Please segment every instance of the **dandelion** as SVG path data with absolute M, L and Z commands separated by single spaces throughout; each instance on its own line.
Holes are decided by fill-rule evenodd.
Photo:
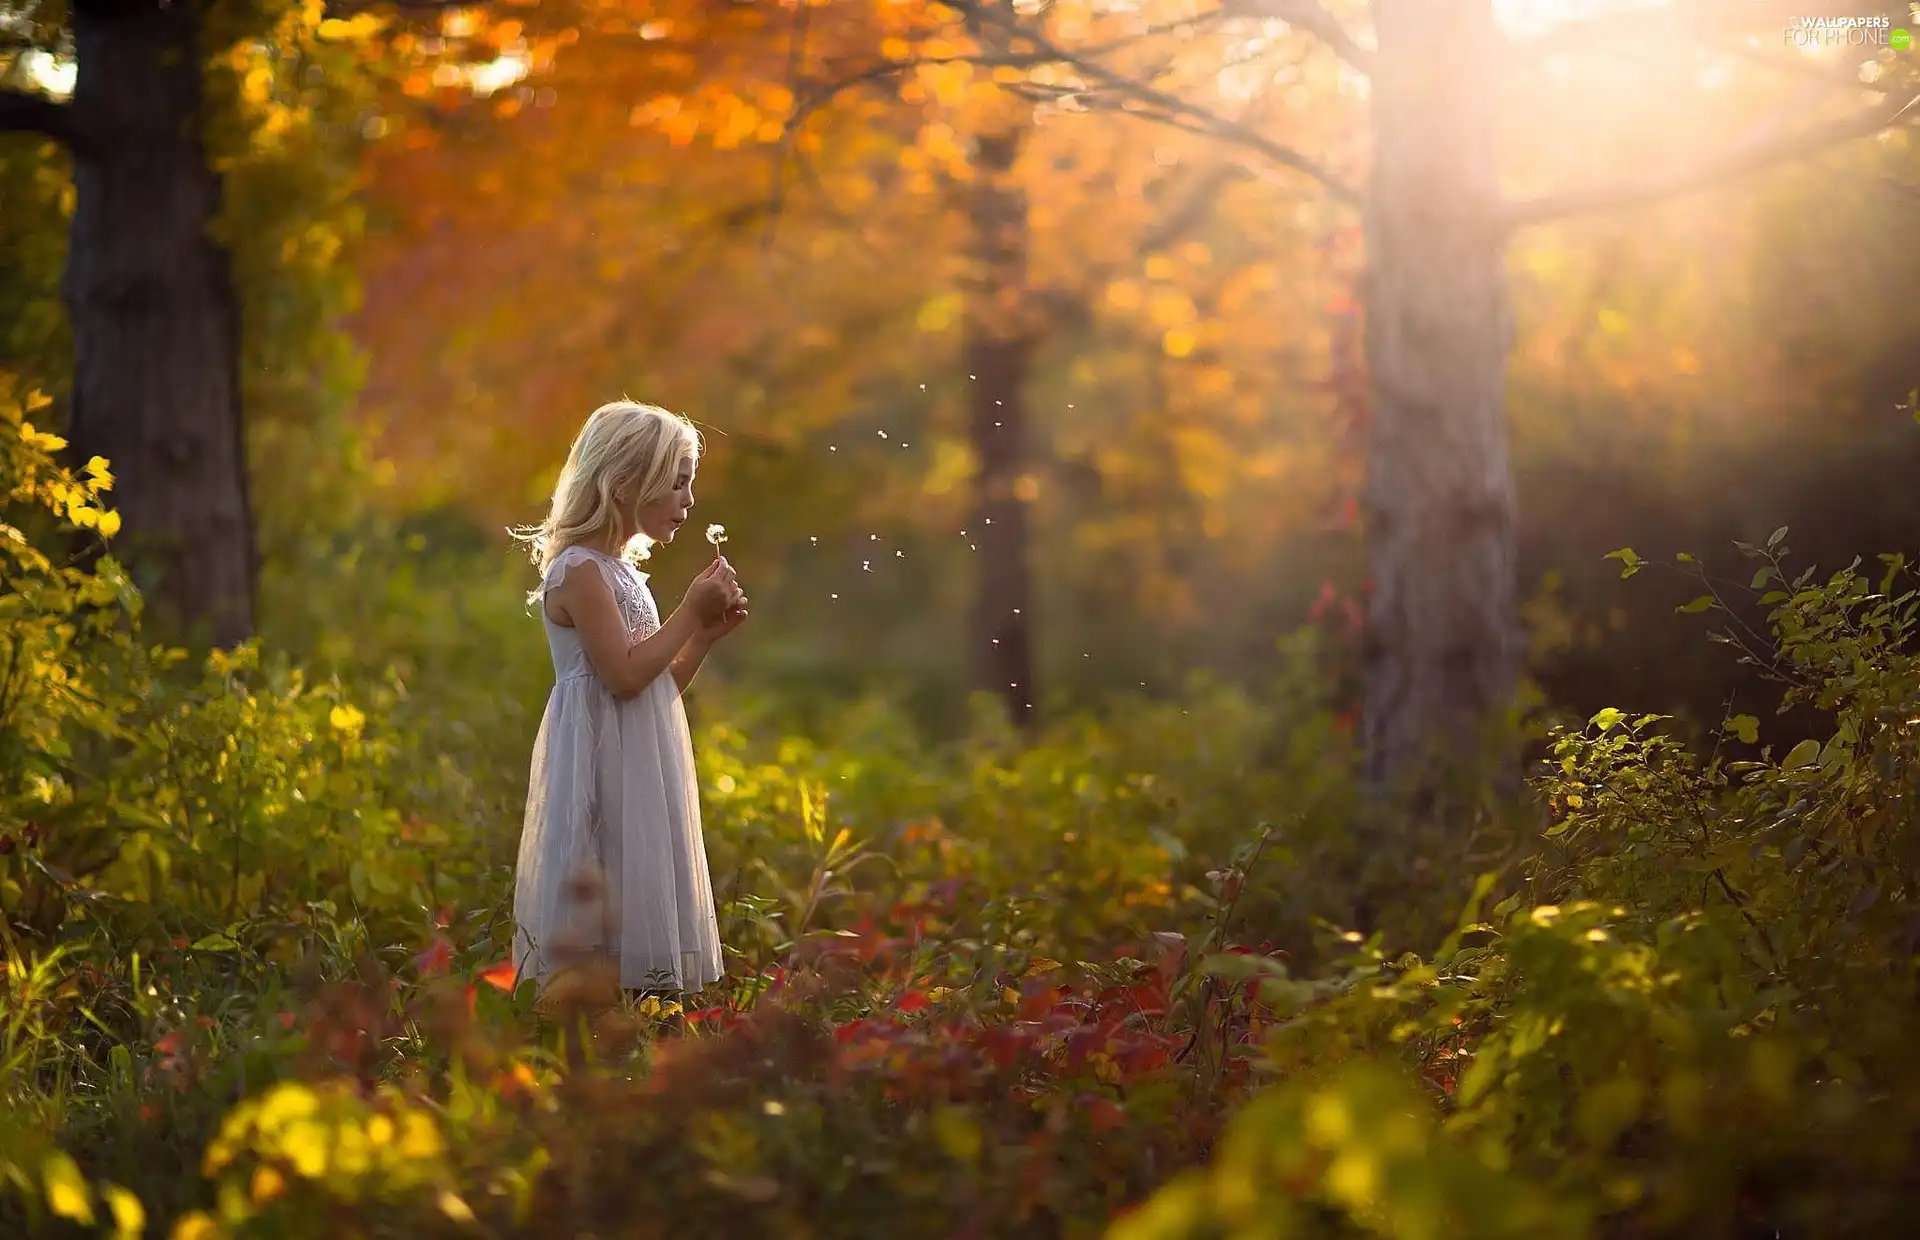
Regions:
M 724 524 L 714 523 L 708 525 L 705 533 L 706 541 L 717 549 L 728 539 Z

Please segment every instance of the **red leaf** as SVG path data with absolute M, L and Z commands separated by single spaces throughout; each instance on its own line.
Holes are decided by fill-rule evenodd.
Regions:
M 1125 1126 L 1128 1118 L 1124 1108 L 1113 1100 L 1102 1095 L 1084 1094 L 1078 1100 L 1093 1130 L 1101 1133 L 1110 1132 Z
M 515 969 L 512 960 L 505 960 L 480 971 L 477 976 L 478 980 L 493 986 L 498 989 L 510 993 L 514 990 L 516 984 Z
M 423 976 L 433 976 L 446 972 L 451 968 L 453 960 L 452 948 L 450 942 L 442 936 L 436 935 L 431 945 L 413 958 L 414 965 Z
M 925 994 L 917 991 L 912 991 L 902 995 L 895 1005 L 898 1011 L 909 1013 L 925 1010 L 929 1005 Z

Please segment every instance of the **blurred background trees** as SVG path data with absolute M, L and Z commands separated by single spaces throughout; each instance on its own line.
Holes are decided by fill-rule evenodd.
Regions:
M 620 391 L 686 410 L 709 428 L 714 451 L 701 498 L 754 578 L 759 623 L 724 672 L 725 687 L 799 720 L 820 704 L 883 691 L 939 733 L 961 726 L 970 688 L 1046 713 L 1121 691 L 1164 691 L 1198 668 L 1259 685 L 1286 660 L 1280 641 L 1306 624 L 1324 630 L 1314 657 L 1355 709 L 1382 650 L 1456 650 L 1433 606 L 1383 623 L 1379 566 L 1458 591 L 1497 627 L 1503 606 L 1439 517 L 1386 513 L 1392 470 L 1362 516 L 1362 479 L 1387 442 L 1404 472 L 1432 461 L 1417 416 L 1379 433 L 1379 359 L 1363 357 L 1365 308 L 1382 295 L 1352 199 L 1381 165 L 1388 101 L 1365 80 L 1394 7 L 641 3 L 575 0 L 451 9 L 198 6 L 203 162 L 218 189 L 217 224 L 196 272 L 225 260 L 240 325 L 233 359 L 159 334 L 141 344 L 236 376 L 237 404 L 173 392 L 152 365 L 93 366 L 139 398 L 86 400 L 86 316 L 56 313 L 63 265 L 88 228 L 89 195 L 47 101 L 77 117 L 87 100 L 83 6 L 7 9 L 8 135 L 0 143 L 3 373 L 18 393 L 42 393 L 89 452 L 88 407 L 131 418 L 114 456 L 175 454 L 227 479 L 182 490 L 207 512 L 175 524 L 197 563 L 250 563 L 231 520 L 250 496 L 263 570 L 261 628 L 339 660 L 392 655 L 438 616 L 500 608 L 525 582 L 499 529 L 534 516 L 581 412 Z M 1787 524 L 1815 560 L 1901 539 L 1913 526 L 1908 217 L 1919 207 L 1906 132 L 1792 149 L 1801 161 L 1721 184 L 1737 153 L 1896 101 L 1913 75 L 1892 50 L 1795 51 L 1752 12 L 1706 3 L 1657 10 L 1510 3 L 1474 34 L 1489 80 L 1477 106 L 1510 200 L 1623 183 L 1628 207 L 1518 232 L 1507 254 L 1513 546 L 1525 622 L 1526 669 L 1551 702 L 1578 710 L 1621 693 L 1711 718 L 1735 685 L 1645 631 L 1667 599 L 1615 591 L 1607 550 L 1722 546 Z M 232 572 L 178 593 L 227 636 L 246 629 Z M 1435 253 L 1431 194 L 1388 184 L 1415 257 Z M 241 489 L 212 430 L 243 408 L 252 483 Z M 152 213 L 109 230 L 176 255 Z M 536 683 L 539 645 L 506 624 L 496 634 Z M 1703 190 L 1659 202 L 1662 176 L 1699 164 Z M 1409 81 L 1411 116 L 1434 122 L 1441 81 Z M 1422 19 L 1451 39 L 1480 5 Z M 1439 541 L 1383 555 L 1388 529 Z M 667 590 L 693 557 L 668 550 L 658 571 Z M 158 556 L 140 578 L 168 599 Z

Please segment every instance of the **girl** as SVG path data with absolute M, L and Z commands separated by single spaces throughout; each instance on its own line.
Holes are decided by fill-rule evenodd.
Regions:
M 541 605 L 556 677 L 535 746 L 515 883 L 516 973 L 545 985 L 560 965 L 582 957 L 607 960 L 625 990 L 696 991 L 720 978 L 723 965 L 703 839 L 689 732 L 680 697 L 713 644 L 745 621 L 748 606 L 731 566 L 717 554 L 663 624 L 645 575 L 634 566 L 657 543 L 670 543 L 689 516 L 701 439 L 691 422 L 656 407 L 621 400 L 595 410 L 573 443 L 542 525 L 516 534 L 529 543 L 543 582 L 530 598 Z

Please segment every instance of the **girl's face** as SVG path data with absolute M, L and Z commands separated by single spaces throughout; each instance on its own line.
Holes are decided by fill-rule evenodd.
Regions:
M 679 464 L 670 492 L 651 503 L 640 506 L 634 517 L 639 532 L 658 544 L 670 543 L 678 529 L 688 519 L 694 503 L 693 484 L 696 464 L 691 460 L 684 460 Z

